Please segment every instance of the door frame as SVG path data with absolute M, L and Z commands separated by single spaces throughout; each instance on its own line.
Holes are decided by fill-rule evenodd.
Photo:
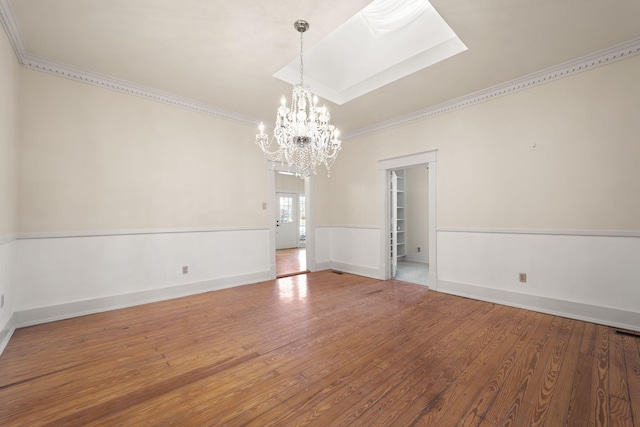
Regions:
M 276 262 L 276 208 L 277 198 L 275 184 L 275 176 L 276 172 L 289 172 L 288 166 L 277 162 L 271 162 L 268 171 L 268 192 L 270 203 L 266 205 L 269 224 L 270 244 L 270 252 L 269 256 L 270 262 L 270 275 L 271 279 L 275 279 L 277 275 Z M 314 192 L 314 187 L 313 180 L 307 176 L 304 180 L 305 210 L 306 220 L 306 261 L 307 269 L 312 272 L 317 271 L 316 262 L 315 231 L 315 221 L 312 207 Z
M 389 233 L 391 241 L 390 250 L 390 259 L 391 257 L 390 266 L 390 278 L 395 278 L 397 274 L 398 250 L 398 232 L 397 228 L 398 218 L 398 194 L 398 178 L 396 170 L 391 170 L 389 173 L 390 212 L 390 233 Z
M 390 182 L 389 177 L 392 170 L 423 166 L 428 167 L 428 199 L 429 205 L 428 209 L 429 231 L 429 288 L 436 290 L 438 286 L 437 279 L 437 258 L 436 211 L 436 179 L 437 149 L 424 152 L 382 160 L 378 162 L 381 197 L 381 204 L 380 209 L 382 221 L 382 237 L 380 241 L 380 262 L 382 278 L 386 280 L 391 279 L 391 256 L 390 249 L 391 217 Z

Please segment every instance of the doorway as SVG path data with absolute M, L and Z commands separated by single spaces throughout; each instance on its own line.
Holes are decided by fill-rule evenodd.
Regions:
M 382 191 L 381 204 L 383 222 L 382 235 L 388 237 L 380 239 L 381 248 L 380 252 L 381 278 L 390 279 L 395 275 L 398 279 L 400 263 L 407 262 L 409 267 L 425 268 L 413 262 L 424 263 L 426 254 L 428 263 L 428 272 L 422 270 L 417 274 L 428 277 L 426 281 L 430 289 L 437 289 L 436 205 L 436 150 L 379 161 L 380 190 Z M 427 181 L 422 183 L 424 190 L 418 190 L 418 194 L 427 200 L 426 212 L 421 213 L 423 220 L 426 216 L 426 221 L 418 221 L 427 232 L 427 237 L 422 239 L 420 243 L 412 240 L 415 234 L 408 230 L 407 217 L 404 217 L 404 225 L 397 222 L 398 210 L 392 211 L 393 201 L 392 186 L 392 172 L 401 170 L 405 171 L 420 167 Z M 396 243 L 401 243 L 405 252 L 405 256 L 401 258 L 396 256 L 400 253 L 399 247 L 393 248 L 394 238 Z M 424 285 L 423 281 L 412 278 L 407 278 L 403 280 Z M 403 202 L 407 203 L 407 195 L 403 193 Z M 403 237 L 399 235 L 398 231 L 403 231 Z M 394 255 L 397 263 L 394 268 Z M 396 182 L 396 189 L 401 185 Z M 411 256 L 407 257 L 410 252 Z
M 428 251 L 429 247 L 428 182 L 428 167 L 424 165 L 392 170 L 389 173 L 391 233 L 390 235 L 391 277 L 403 281 L 428 286 L 429 270 L 429 264 Z
M 300 219 L 298 201 L 299 198 L 297 193 L 276 192 L 276 250 L 290 249 L 298 247 L 299 237 L 299 225 Z
M 275 200 L 275 272 L 277 278 L 289 276 L 308 272 L 307 263 L 307 199 L 306 195 L 308 179 L 301 179 L 284 171 L 276 171 L 274 180 Z

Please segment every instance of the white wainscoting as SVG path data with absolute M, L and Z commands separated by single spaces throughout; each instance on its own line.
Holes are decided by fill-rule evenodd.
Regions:
M 15 329 L 13 311 L 13 297 L 11 291 L 11 287 L 13 272 L 13 268 L 15 261 L 15 251 L 16 243 L 15 236 L 0 236 L 0 294 L 4 296 L 4 304 L 0 311 L 0 354 L 2 353 Z
M 330 268 L 337 270 L 368 277 L 377 278 L 383 277 L 384 271 L 379 264 L 380 262 L 380 230 L 378 227 L 358 226 L 351 227 L 341 226 L 334 226 L 330 228 Z
M 623 328 L 640 331 L 640 236 L 636 233 L 612 232 L 552 231 L 441 229 L 437 231 L 438 262 L 438 291 L 450 293 Z M 526 273 L 526 283 L 519 283 L 519 273 Z
M 331 268 L 331 242 L 332 228 L 328 226 L 315 227 L 315 245 L 316 249 L 315 253 L 316 259 L 316 271 L 326 270 Z
M 147 233 L 137 232 L 126 234 L 83 236 L 76 237 L 46 236 L 24 238 L 20 236 L 16 243 L 16 262 L 14 280 L 19 286 L 14 287 L 15 324 L 20 327 L 65 318 L 246 284 L 270 280 L 270 250 L 269 229 L 260 229 L 234 229 Z M 182 274 L 182 266 L 188 266 L 188 274 Z

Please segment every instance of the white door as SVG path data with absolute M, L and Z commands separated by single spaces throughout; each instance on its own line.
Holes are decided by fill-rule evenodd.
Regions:
M 390 171 L 391 209 L 391 222 L 390 226 L 391 232 L 391 277 L 395 278 L 397 272 L 398 252 L 398 217 L 397 213 L 398 209 L 397 192 L 398 181 L 396 171 Z
M 281 249 L 294 248 L 298 247 L 298 221 L 297 194 L 293 193 L 282 193 L 278 192 L 276 195 L 276 249 Z

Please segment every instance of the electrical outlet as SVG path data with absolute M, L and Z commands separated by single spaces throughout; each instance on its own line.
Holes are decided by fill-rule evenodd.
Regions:
M 4 302 L 5 296 L 3 293 L 0 297 L 0 308 L 3 308 L 4 306 Z
M 421 252 L 421 248 L 419 246 L 417 249 L 417 252 Z
M 189 267 L 187 266 L 182 266 L 182 274 L 188 274 L 189 270 Z
M 523 283 L 526 283 L 527 280 L 526 273 L 519 273 L 519 281 Z

